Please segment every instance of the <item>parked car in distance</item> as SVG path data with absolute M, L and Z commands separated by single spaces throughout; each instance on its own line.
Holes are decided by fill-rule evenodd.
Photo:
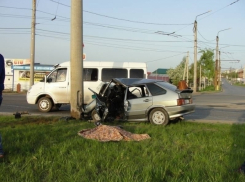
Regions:
M 164 81 L 156 80 L 152 79 L 130 78 L 113 78 L 110 82 L 101 87 L 99 94 L 90 89 L 96 96 L 96 103 L 88 104 L 87 112 L 91 113 L 93 119 L 99 121 L 111 121 L 117 119 L 131 121 L 148 121 L 153 124 L 160 125 L 167 125 L 169 122 L 169 120 L 181 117 L 187 114 L 194 112 L 195 106 L 192 102 L 192 94 L 193 90 L 189 89 L 179 90 L 176 86 Z

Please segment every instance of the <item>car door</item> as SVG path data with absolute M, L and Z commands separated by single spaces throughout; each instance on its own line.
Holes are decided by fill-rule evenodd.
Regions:
M 46 88 L 45 87 L 46 92 L 50 95 L 55 103 L 68 103 L 69 96 L 68 92 L 68 88 L 69 84 L 68 77 L 67 68 L 60 68 L 62 69 L 58 69 L 52 72 L 47 79 Z
M 129 107 L 128 108 L 127 113 L 128 119 L 132 120 L 135 119 L 143 119 L 147 116 L 145 114 L 147 109 L 152 105 L 152 96 L 149 95 L 148 93 L 149 93 L 146 87 L 144 86 L 140 86 L 136 87 L 132 87 L 128 88 L 127 93 L 127 99 Z

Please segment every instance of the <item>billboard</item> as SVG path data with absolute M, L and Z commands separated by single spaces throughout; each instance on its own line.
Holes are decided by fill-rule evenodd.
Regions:
M 5 71 L 6 73 L 4 74 L 9 75 L 13 75 L 13 70 L 11 68 L 12 66 L 17 65 L 23 65 L 30 64 L 30 59 L 5 59 Z
M 43 80 L 44 76 L 50 73 L 51 72 L 43 71 L 37 71 L 39 72 L 34 71 L 34 81 L 37 82 Z M 30 71 L 19 71 L 18 75 L 19 74 L 18 80 L 21 81 L 29 81 L 30 79 Z
M 30 59 L 5 59 L 5 66 L 6 68 L 10 67 L 10 69 L 12 65 L 21 65 L 30 64 Z

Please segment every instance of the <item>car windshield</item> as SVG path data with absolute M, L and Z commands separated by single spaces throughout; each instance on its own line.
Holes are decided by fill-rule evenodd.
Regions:
M 157 82 L 156 84 L 163 87 L 173 91 L 174 91 L 178 88 L 176 86 L 171 84 L 167 82 Z

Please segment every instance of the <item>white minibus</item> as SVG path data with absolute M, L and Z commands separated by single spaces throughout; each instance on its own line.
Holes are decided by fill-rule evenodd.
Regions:
M 54 70 L 42 81 L 37 83 L 30 88 L 27 93 L 27 102 L 30 104 L 38 104 L 38 109 L 42 112 L 49 112 L 53 108 L 57 109 L 63 104 L 70 104 L 70 62 L 65 62 L 55 66 Z M 84 104 L 87 104 L 92 101 L 92 92 L 88 88 L 98 92 L 102 84 L 102 83 L 110 81 L 113 78 L 147 78 L 147 68 L 146 63 L 130 62 L 101 62 L 83 61 L 83 78 L 84 82 L 83 86 L 84 94 Z

